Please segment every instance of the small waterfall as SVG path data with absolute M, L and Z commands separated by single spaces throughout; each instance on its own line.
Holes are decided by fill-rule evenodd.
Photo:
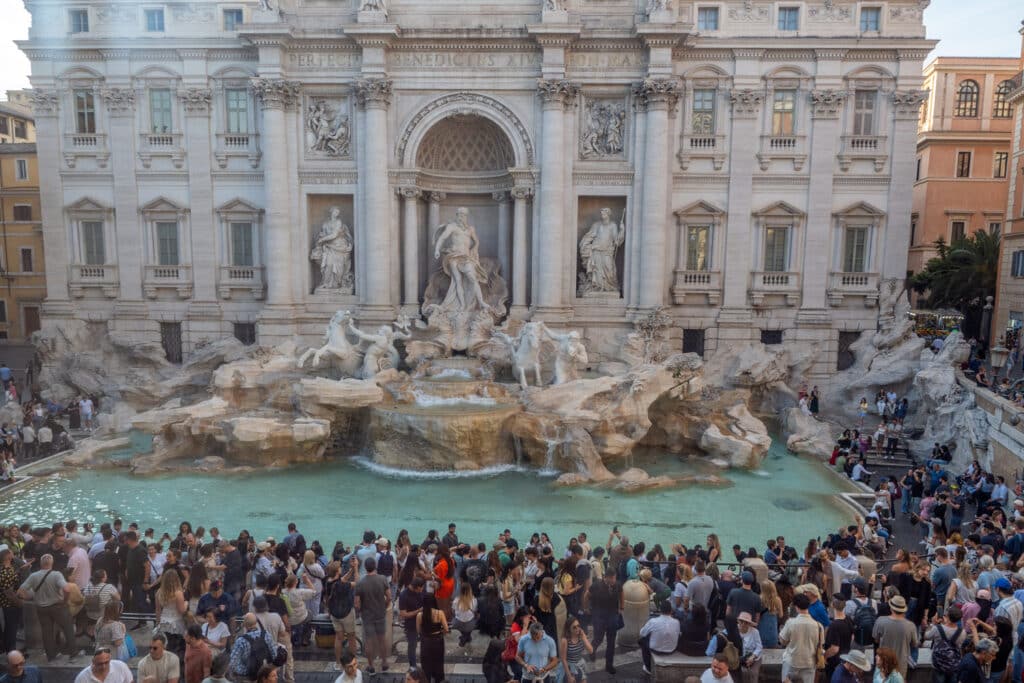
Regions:
M 549 441 L 547 445 L 545 461 L 543 469 L 550 471 L 554 469 L 554 457 L 556 448 L 560 445 L 559 442 L 553 441 Z
M 517 435 L 513 435 L 513 446 L 515 457 L 515 464 L 517 468 L 521 468 L 523 465 L 523 454 L 521 438 Z
M 496 400 L 489 397 L 474 395 L 454 397 L 440 397 L 427 393 L 420 389 L 414 389 L 412 392 L 415 404 L 420 407 L 441 407 L 464 406 L 468 407 L 489 406 L 493 406 L 497 404 Z

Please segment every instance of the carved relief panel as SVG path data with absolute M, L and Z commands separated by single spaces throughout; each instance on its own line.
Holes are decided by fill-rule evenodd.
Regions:
M 584 106 L 581 111 L 581 117 L 579 141 L 579 155 L 582 160 L 600 160 L 604 159 L 621 160 L 625 155 L 626 127 L 627 123 L 626 104 L 624 98 L 586 97 Z
M 307 157 L 319 158 L 352 159 L 352 122 L 350 101 L 347 97 L 335 95 L 310 95 L 305 98 L 303 111 L 304 121 L 305 148 Z

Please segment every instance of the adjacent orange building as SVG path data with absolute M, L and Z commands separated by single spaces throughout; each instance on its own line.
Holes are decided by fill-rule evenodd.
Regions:
M 46 285 L 41 217 L 38 168 L 35 143 L 0 144 L 0 345 L 7 341 L 20 342 L 40 328 L 41 305 L 46 293 Z
M 1016 58 L 940 57 L 925 65 L 923 86 L 931 91 L 926 106 L 922 107 L 917 146 L 917 162 L 911 222 L 911 243 L 908 256 L 908 272 L 919 272 L 936 253 L 935 242 L 941 237 L 948 243 L 977 231 L 1004 232 L 1011 162 L 1014 115 L 1011 95 L 1019 85 L 1020 60 Z
M 1022 37 L 1021 57 L 1017 62 L 1018 73 L 1009 81 L 1012 87 L 1008 99 L 1013 109 L 1013 136 L 1011 144 L 1008 196 L 1005 206 L 1005 227 L 1002 240 L 995 313 L 993 321 L 993 337 L 996 341 L 1008 330 L 1020 330 L 1024 325 L 1024 27 L 1020 30 Z M 1014 374 L 1019 374 L 1021 366 L 1019 362 Z

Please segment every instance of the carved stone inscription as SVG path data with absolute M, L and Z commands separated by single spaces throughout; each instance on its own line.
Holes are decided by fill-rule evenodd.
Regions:
M 427 51 L 423 52 L 393 52 L 388 55 L 389 66 L 393 68 L 412 68 L 489 69 L 528 68 L 539 67 L 542 59 L 539 52 L 495 52 L 479 53 L 460 51 Z

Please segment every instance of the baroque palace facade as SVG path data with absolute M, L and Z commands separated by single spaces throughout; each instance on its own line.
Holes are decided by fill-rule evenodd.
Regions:
M 508 315 L 581 329 L 592 358 L 611 358 L 635 319 L 663 305 L 682 331 L 681 348 L 703 352 L 740 341 L 819 343 L 812 375 L 827 378 L 859 331 L 874 329 L 892 287 L 901 288 L 906 271 L 923 60 L 934 43 L 925 39 L 923 13 L 930 0 L 843 1 L 533 0 L 297 0 L 153 2 L 25 0 L 33 18 L 29 39 L 19 44 L 32 60 L 47 274 L 44 328 L 78 317 L 130 341 L 162 341 L 172 359 L 207 339 L 231 335 L 272 344 L 296 334 L 315 342 L 333 311 L 348 308 L 363 327 L 419 313 L 438 266 L 436 229 L 467 207 L 485 278 L 504 283 Z

